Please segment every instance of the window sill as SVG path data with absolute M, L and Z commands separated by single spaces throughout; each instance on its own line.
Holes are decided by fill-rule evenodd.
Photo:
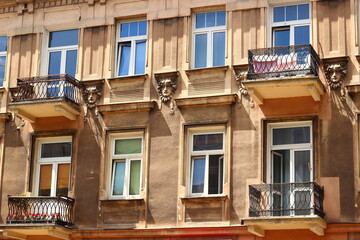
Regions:
M 197 68 L 186 70 L 185 71 L 186 74 L 189 75 L 193 75 L 209 73 L 216 72 L 222 72 L 222 71 L 226 72 L 229 68 L 229 66 L 227 65 L 223 66 L 212 67 L 202 68 Z
M 213 106 L 226 105 L 230 105 L 235 102 L 236 98 L 236 94 L 225 94 L 227 95 L 222 95 L 202 96 L 198 96 L 183 98 L 179 98 L 175 99 L 177 107 L 182 108 L 191 108 L 198 107 Z
M 105 114 L 115 113 L 120 112 L 134 112 L 149 111 L 155 107 L 155 102 L 153 101 L 136 101 L 138 102 L 133 102 L 115 103 L 105 104 L 99 105 L 97 106 L 100 113 Z
M 102 203 L 120 202 L 127 203 L 134 203 L 139 202 L 137 203 L 142 203 L 144 202 L 144 198 L 142 198 L 138 197 L 140 198 L 115 198 L 99 200 Z
M 145 80 L 148 76 L 148 74 L 141 74 L 139 75 L 122 76 L 112 77 L 114 78 L 110 78 L 106 79 L 113 82 L 114 81 L 134 81 Z
M 216 196 L 204 196 L 198 197 L 200 196 L 190 197 L 184 197 L 180 198 L 183 203 L 198 202 L 225 202 L 228 198 L 228 196 L 226 195 L 218 195 Z

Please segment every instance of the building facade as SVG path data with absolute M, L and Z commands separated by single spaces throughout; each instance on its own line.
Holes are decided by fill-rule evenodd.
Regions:
M 358 0 L 69 0 L 0 0 L 0 208 L 0 239 L 223 239 L 252 240 L 263 239 L 360 240 L 360 147 L 360 120 L 359 35 L 360 21 Z

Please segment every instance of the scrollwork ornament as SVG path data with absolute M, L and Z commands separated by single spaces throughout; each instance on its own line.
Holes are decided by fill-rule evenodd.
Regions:
M 237 70 L 236 73 L 236 82 L 238 83 L 239 89 L 240 94 L 246 96 L 248 95 L 248 91 L 245 87 L 243 83 L 244 79 L 245 81 L 247 77 L 247 71 L 245 71 Z

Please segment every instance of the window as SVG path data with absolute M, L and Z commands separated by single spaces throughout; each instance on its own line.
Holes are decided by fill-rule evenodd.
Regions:
M 195 132 L 190 135 L 190 154 L 191 174 L 190 195 L 197 196 L 218 195 L 223 193 L 224 163 L 224 132 Z
M 195 14 L 195 19 L 193 29 L 193 46 L 194 44 L 193 59 L 194 59 L 193 64 L 194 68 L 200 68 L 217 66 L 221 66 L 225 65 L 225 53 L 226 31 L 226 15 L 225 11 L 220 11 L 218 12 L 212 12 Z
M 140 133 L 136 133 L 132 134 L 123 134 L 111 137 L 111 183 L 111 190 L 110 197 L 115 198 L 124 198 L 139 197 L 140 193 L 141 186 L 142 166 L 144 148 L 143 145 L 143 135 Z
M 7 37 L 5 36 L 0 36 L 0 87 L 4 85 L 3 84 L 5 76 L 6 57 L 7 53 Z
M 49 36 L 48 51 L 48 75 L 61 74 L 67 73 L 75 78 L 77 60 L 78 38 L 78 30 L 76 29 L 74 30 L 58 31 L 54 32 L 50 32 Z
M 36 180 L 36 192 L 38 196 L 67 196 L 69 188 L 70 170 L 71 159 L 72 149 L 72 144 L 70 136 L 65 138 L 39 139 L 37 145 L 38 146 L 37 153 Z
M 273 8 L 272 21 L 272 36 L 273 46 L 275 47 L 306 44 L 310 44 L 310 13 L 309 4 L 300 4 L 302 5 L 281 6 Z
M 312 142 L 311 123 L 300 123 L 296 124 L 274 124 L 270 125 L 270 153 L 269 157 L 271 169 L 269 182 L 274 183 L 304 182 L 312 182 Z
M 146 46 L 147 36 L 147 21 L 139 21 L 137 22 L 133 22 L 119 23 L 118 28 L 116 40 L 117 44 L 116 65 L 116 76 L 123 76 L 143 74 L 145 73 Z

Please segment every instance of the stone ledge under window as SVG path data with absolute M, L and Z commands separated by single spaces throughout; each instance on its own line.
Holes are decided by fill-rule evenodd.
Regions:
M 145 80 L 148 76 L 148 74 L 141 74 L 139 75 L 133 75 L 125 76 L 121 76 L 110 78 L 106 79 L 111 82 L 120 81 L 134 81 Z
M 204 96 L 200 96 L 183 98 L 179 98 L 175 99 L 176 103 L 176 105 L 180 108 L 193 108 L 197 107 L 214 106 L 225 105 L 229 105 L 235 102 L 238 95 L 234 94 L 225 94 L 227 95 L 222 95 Z
M 226 65 L 224 66 L 213 67 L 201 68 L 197 68 L 186 70 L 185 71 L 186 74 L 189 75 L 194 75 L 207 73 L 227 71 L 229 68 L 230 67 Z
M 155 107 L 155 102 L 153 101 L 142 101 L 138 102 L 118 103 L 106 104 L 102 104 L 97 106 L 100 113 L 104 114 L 108 114 L 120 112 L 138 112 L 149 111 Z

